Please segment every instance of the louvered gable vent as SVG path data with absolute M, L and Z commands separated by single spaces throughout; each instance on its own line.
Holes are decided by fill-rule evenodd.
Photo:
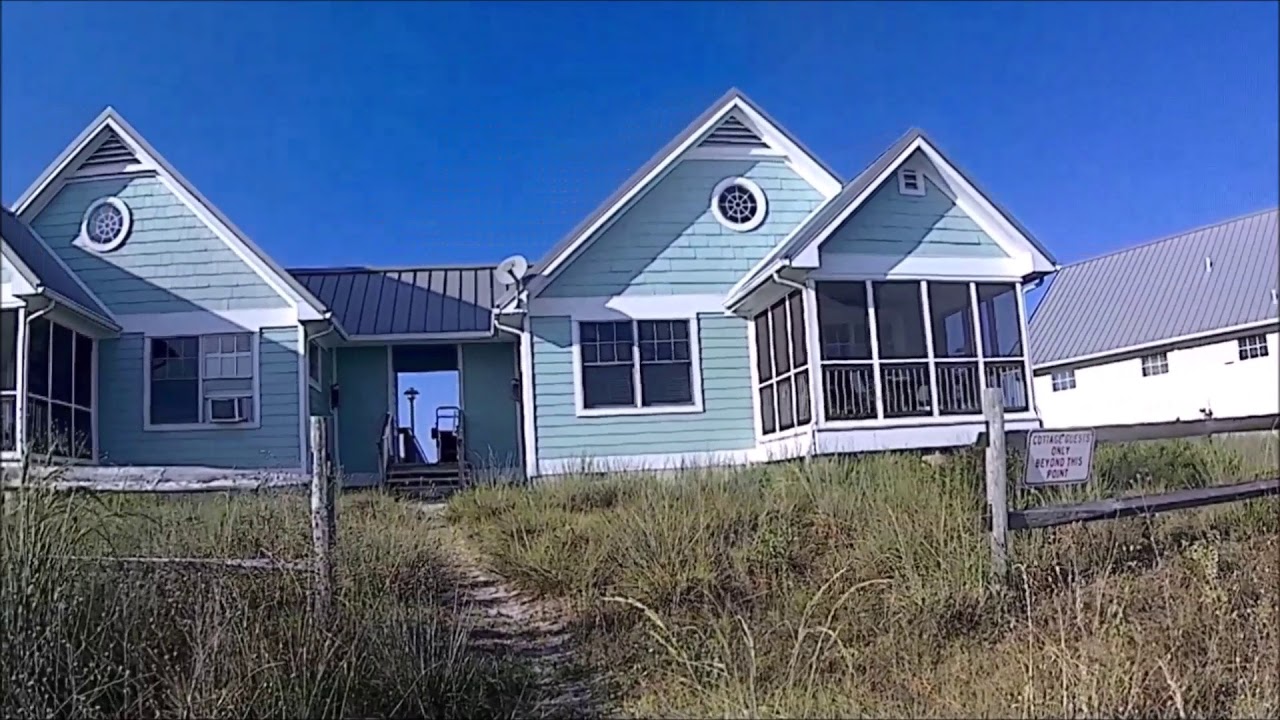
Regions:
M 138 158 L 118 136 L 108 130 L 106 137 L 78 168 L 76 175 L 91 175 L 119 171 L 130 165 L 138 163 Z
M 718 126 L 700 143 L 700 147 L 767 148 L 767 144 L 752 130 L 736 117 L 729 116 Z

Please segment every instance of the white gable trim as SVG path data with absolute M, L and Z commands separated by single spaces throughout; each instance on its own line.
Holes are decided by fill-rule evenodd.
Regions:
M 938 174 L 924 173 L 964 212 L 1013 259 L 1027 258 L 1030 262 L 1030 272 L 1053 272 L 1057 267 L 1027 238 L 921 136 L 911 142 L 842 210 L 789 258 L 781 257 L 787 242 L 781 244 L 758 263 L 726 296 L 725 306 L 733 307 L 775 271 L 786 265 L 813 270 L 820 266 L 818 251 L 822 244 L 856 212 L 878 190 L 889 181 L 910 157 L 918 150 L 932 163 Z
M 37 213 L 74 173 L 75 169 L 101 141 L 100 136 L 108 130 L 116 134 L 139 159 L 139 163 L 128 167 L 126 174 L 135 174 L 140 170 L 153 170 L 172 192 L 178 197 L 261 278 L 297 310 L 300 321 L 328 319 L 331 313 L 277 265 L 134 130 L 111 108 L 107 108 L 86 130 L 82 132 L 21 196 L 14 207 L 15 214 L 24 219 Z
M 812 156 L 787 138 L 782 131 L 749 106 L 741 97 L 736 96 L 731 98 L 663 158 L 628 191 L 620 197 L 589 225 L 581 230 L 564 249 L 539 269 L 539 275 L 531 279 L 527 291 L 529 299 L 535 297 L 566 267 L 568 260 L 597 238 L 631 203 L 645 194 L 674 167 L 677 161 L 688 156 L 705 137 L 731 114 L 735 114 L 760 135 L 771 147 L 782 151 L 787 157 L 787 165 L 828 199 L 838 194 L 841 186 L 839 180 L 826 171 Z M 705 149 L 711 155 L 724 156 L 734 150 L 725 151 Z M 752 156 L 744 151 L 735 151 L 742 157 Z M 767 156 L 777 157 L 777 153 L 764 152 Z
M 15 295 L 28 295 L 38 293 L 37 288 L 40 284 L 38 278 L 13 250 L 9 246 L 7 242 L 3 242 L 0 246 L 0 254 L 5 262 L 15 271 L 11 276 L 10 285 L 5 289 L 11 291 Z

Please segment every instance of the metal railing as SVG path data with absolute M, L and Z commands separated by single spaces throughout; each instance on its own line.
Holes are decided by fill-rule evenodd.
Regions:
M 976 361 L 937 361 L 935 367 L 936 383 L 939 415 L 978 414 L 982 411 L 978 365 Z
M 825 421 L 842 421 L 931 416 L 936 402 L 939 415 L 979 415 L 982 411 L 982 390 L 987 387 L 1000 388 L 1006 411 L 1019 412 L 1029 410 L 1029 395 L 1025 367 L 1021 359 L 986 361 L 981 371 L 977 359 L 955 360 L 934 360 L 934 371 L 931 379 L 928 361 L 883 361 L 879 363 L 880 382 L 877 390 L 875 362 L 869 361 L 829 361 L 822 364 Z M 881 416 L 877 409 L 877 391 L 883 408 Z
M 932 385 L 927 362 L 895 363 L 880 363 L 884 418 L 921 416 L 932 415 Z
M 1023 360 L 1014 360 L 986 361 L 984 369 L 987 388 L 1001 388 L 1005 411 L 1029 411 L 1029 397 L 1027 389 L 1027 380 Z
M 866 362 L 855 364 L 824 364 L 822 370 L 825 418 L 829 420 L 851 420 L 872 419 L 877 416 L 874 370 L 872 363 Z

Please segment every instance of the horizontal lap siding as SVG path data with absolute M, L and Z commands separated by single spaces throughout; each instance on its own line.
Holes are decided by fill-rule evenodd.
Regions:
M 664 295 L 718 293 L 728 290 L 821 203 L 822 196 L 780 160 L 756 161 L 687 160 L 681 162 L 576 258 L 539 295 L 543 297 L 579 297 L 629 295 Z M 758 184 L 767 197 L 767 216 L 761 226 L 749 232 L 736 232 L 721 225 L 710 212 L 711 192 L 722 179 L 743 175 Z
M 255 272 L 156 177 L 136 177 L 77 183 L 64 186 L 32 222 L 32 227 L 113 313 L 117 314 L 187 312 L 204 309 L 215 310 L 285 308 L 288 303 Z M 96 199 L 116 195 L 131 209 L 133 226 L 124 244 L 112 252 L 98 255 L 74 245 L 86 210 Z
M 300 448 L 298 327 L 262 329 L 259 347 L 260 405 L 260 428 L 148 432 L 143 430 L 144 337 L 135 333 L 101 342 L 99 352 L 99 438 L 102 465 L 145 465 L 201 466 L 235 468 L 297 468 L 301 465 Z
M 533 318 L 535 397 L 538 459 L 542 460 L 703 452 L 718 452 L 750 448 L 755 445 L 746 322 L 739 318 L 704 313 L 699 316 L 699 331 L 704 412 L 612 417 L 576 417 L 574 397 L 570 318 Z
M 927 174 L 925 196 L 900 195 L 896 176 L 890 176 L 844 224 L 823 244 L 822 253 L 893 255 L 921 257 L 1005 257 L 1005 252 L 931 180 L 938 176 L 932 165 L 917 152 L 906 164 Z

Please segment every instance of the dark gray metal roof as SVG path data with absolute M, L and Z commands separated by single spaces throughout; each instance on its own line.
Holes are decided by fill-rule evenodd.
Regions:
M 1029 323 L 1030 345 L 1034 365 L 1056 364 L 1078 358 L 1121 351 L 1140 345 L 1277 318 L 1276 292 L 1280 267 L 1276 209 L 1270 209 L 1067 266 L 1055 275 Z
M 736 98 L 776 128 L 785 138 L 810 157 L 825 171 L 834 178 L 840 178 L 837 173 L 758 105 L 736 88 L 731 88 L 690 123 L 629 177 L 619 187 L 588 215 L 566 234 L 532 266 L 529 274 L 530 278 L 539 273 L 549 263 L 568 249 L 579 235 L 608 212 L 613 206 L 634 189 L 651 172 L 665 161 L 681 145 Z M 500 297 L 499 305 L 504 304 L 514 295 L 514 289 L 507 289 Z
M 287 271 L 333 313 L 334 317 L 348 336 L 420 335 L 493 332 L 492 310 L 495 300 L 504 288 L 495 281 L 494 266 L 428 267 L 376 269 L 359 267 L 346 268 L 294 269 Z
M 97 320 L 113 327 L 117 325 L 111 321 L 111 314 L 93 294 L 86 290 L 60 261 L 53 252 L 26 224 L 7 208 L 0 208 L 0 237 L 36 277 L 37 290 L 48 291 L 55 295 L 54 300 L 74 304 L 80 310 L 95 316 Z

